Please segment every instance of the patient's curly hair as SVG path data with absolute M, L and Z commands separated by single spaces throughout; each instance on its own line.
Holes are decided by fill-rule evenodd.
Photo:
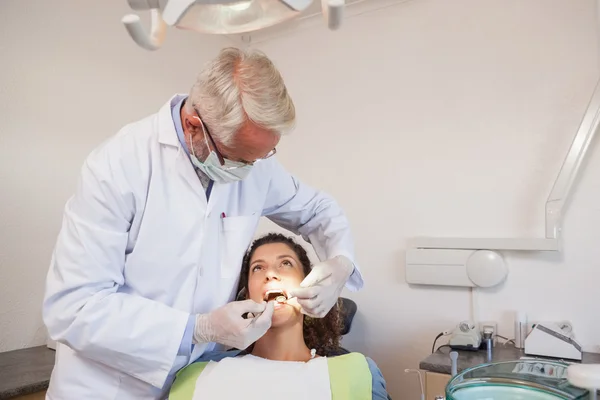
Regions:
M 304 315 L 303 328 L 303 334 L 305 342 L 308 348 L 316 350 L 319 355 L 326 356 L 330 353 L 339 349 L 343 322 L 341 314 L 341 303 L 338 299 L 337 303 L 324 318 L 314 318 Z M 307 253 L 305 249 L 291 238 L 278 233 L 269 233 L 253 242 L 243 259 L 239 284 L 238 285 L 238 293 L 248 293 L 248 285 L 250 261 L 256 249 L 266 244 L 281 243 L 285 244 L 294 251 L 303 267 L 304 277 L 310 273 L 312 266 Z M 248 347 L 248 351 L 251 351 L 252 347 Z

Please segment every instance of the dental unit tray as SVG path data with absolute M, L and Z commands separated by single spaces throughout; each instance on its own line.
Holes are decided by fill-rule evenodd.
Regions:
M 457 375 L 449 382 L 446 388 L 446 400 L 492 399 L 497 400 L 511 399 L 552 400 L 565 400 L 586 399 L 589 391 L 570 385 L 567 379 L 568 363 L 543 360 L 515 360 L 517 361 L 501 362 L 481 365 L 468 369 Z

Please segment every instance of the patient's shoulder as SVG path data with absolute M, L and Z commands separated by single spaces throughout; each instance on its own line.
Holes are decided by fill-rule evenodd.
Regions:
M 341 363 L 354 365 L 367 366 L 371 370 L 376 369 L 378 370 L 377 364 L 370 358 L 366 356 L 361 353 L 355 352 L 339 355 L 327 358 L 329 362 L 337 363 Z
M 330 368 L 330 373 L 334 369 L 341 373 L 345 373 L 350 382 L 353 382 L 352 393 L 365 393 L 365 391 L 370 391 L 370 396 L 365 398 L 370 398 L 374 400 L 390 400 L 387 391 L 387 385 L 382 373 L 377 365 L 371 358 L 367 357 L 360 353 L 349 353 L 328 359 Z M 366 376 L 370 376 L 370 382 L 364 380 Z M 339 367 L 331 367 L 336 363 L 340 363 Z
M 372 377 L 366 357 L 360 353 L 350 353 L 332 357 L 327 357 L 331 389 L 333 399 L 364 399 L 371 398 L 372 390 Z
M 333 360 L 346 361 L 351 361 L 355 362 L 357 361 L 366 359 L 366 358 L 362 353 L 356 352 L 351 352 L 349 353 L 341 354 L 333 356 L 328 357 L 329 360 Z
M 344 375 L 351 374 L 361 374 L 368 373 L 370 368 L 367 359 L 363 354 L 355 352 L 345 354 L 332 357 L 328 357 L 327 361 L 331 373 L 337 371 L 343 373 Z

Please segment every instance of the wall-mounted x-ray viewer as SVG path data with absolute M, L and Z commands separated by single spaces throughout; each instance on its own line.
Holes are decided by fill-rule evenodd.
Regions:
M 545 238 L 448 238 L 422 237 L 409 240 L 406 253 L 406 281 L 411 284 L 475 287 L 490 287 L 501 283 L 508 274 L 508 269 L 500 251 L 561 251 L 561 225 L 564 213 L 564 207 L 589 146 L 600 125 L 600 80 L 599 80 L 577 132 L 547 200 L 545 213 L 546 225 Z

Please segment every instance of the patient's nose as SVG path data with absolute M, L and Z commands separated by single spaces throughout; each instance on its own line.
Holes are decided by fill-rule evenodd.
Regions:
M 280 277 L 276 268 L 269 268 L 267 271 L 266 277 L 267 281 L 276 280 L 280 280 Z

